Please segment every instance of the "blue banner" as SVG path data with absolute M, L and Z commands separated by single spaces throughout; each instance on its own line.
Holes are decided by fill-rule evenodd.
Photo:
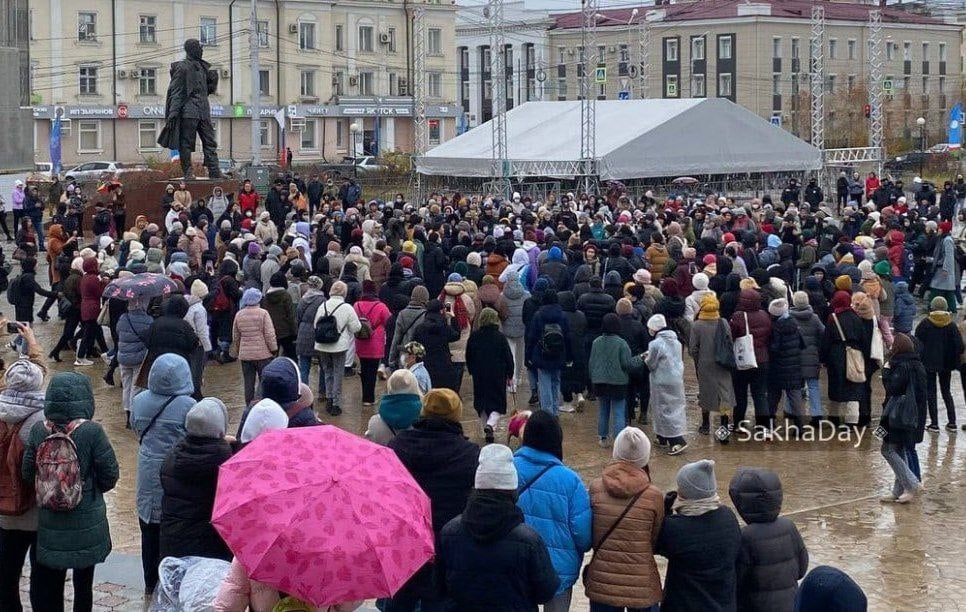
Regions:
M 172 149 L 169 152 L 170 161 L 174 162 L 175 161 L 179 161 L 180 159 L 180 153 L 178 150 Z
M 51 162 L 51 176 L 59 175 L 62 169 L 61 154 L 61 116 L 55 113 L 55 117 L 51 125 L 51 131 L 49 139 L 49 150 Z
M 948 143 L 951 149 L 956 149 L 960 148 L 962 142 L 963 104 L 958 102 L 950 111 L 948 134 Z

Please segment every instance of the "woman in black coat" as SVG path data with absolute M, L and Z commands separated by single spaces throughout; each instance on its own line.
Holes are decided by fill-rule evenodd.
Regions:
M 228 422 L 227 409 L 219 399 L 205 397 L 187 413 L 185 424 L 187 435 L 168 454 L 161 468 L 161 483 L 163 490 L 160 535 L 161 558 L 168 557 L 197 556 L 231 561 L 233 555 L 211 524 L 211 515 L 214 504 L 219 467 L 232 456 L 231 446 L 224 438 Z
M 887 395 L 887 404 L 893 398 L 901 398 L 910 393 L 915 393 L 916 428 L 901 429 L 891 426 L 889 418 L 884 414 L 879 423 L 887 432 L 882 445 L 881 452 L 895 474 L 894 484 L 890 493 L 882 497 L 882 501 L 904 503 L 910 501 L 921 487 L 918 459 L 915 448 L 916 444 L 923 440 L 926 420 L 925 402 L 921 399 L 927 392 L 927 374 L 911 339 L 905 334 L 897 333 L 893 341 L 892 356 L 882 372 L 883 385 Z M 899 401 L 894 408 L 909 408 Z
M 570 365 L 565 366 L 561 379 L 561 391 L 564 402 L 560 408 L 560 412 L 571 412 L 581 409 L 584 402 L 583 391 L 588 385 L 588 353 L 585 349 L 584 339 L 587 328 L 587 322 L 585 314 L 577 308 L 576 297 L 573 291 L 564 291 L 557 294 L 558 300 L 568 325 L 569 342 L 572 350 Z
M 736 273 L 730 273 L 725 280 L 725 289 L 720 295 L 720 308 L 719 310 L 721 318 L 729 321 L 737 309 L 738 300 L 740 295 L 740 285 L 741 277 Z
M 16 321 L 20 322 L 33 323 L 34 317 L 35 296 L 39 295 L 45 298 L 56 299 L 59 295 L 55 292 L 46 290 L 37 283 L 35 276 L 36 259 L 29 257 L 21 262 L 22 271 L 17 282 L 18 286 L 15 308 Z
M 871 342 L 861 318 L 851 309 L 851 297 L 846 291 L 837 291 L 830 302 L 832 312 L 826 322 L 825 333 L 820 349 L 820 360 L 827 368 L 828 393 L 830 402 L 829 411 L 829 419 L 834 425 L 847 424 L 857 424 L 859 417 L 859 403 L 862 398 L 864 383 L 849 381 L 846 375 L 846 346 L 862 350 L 865 358 L 869 357 L 868 348 Z
M 491 444 L 494 440 L 494 428 L 497 424 L 501 415 L 507 412 L 507 381 L 513 379 L 514 359 L 507 340 L 500 330 L 500 321 L 498 313 L 493 308 L 483 308 L 479 318 L 479 328 L 470 334 L 466 348 L 466 366 L 473 379 L 474 406 L 480 417 L 486 442 Z
M 459 339 L 460 335 L 460 330 L 456 320 L 451 313 L 444 313 L 439 299 L 428 300 L 426 307 L 426 314 L 416 328 L 413 335 L 413 340 L 422 344 L 425 350 L 424 364 L 429 374 L 435 388 L 450 388 L 459 394 L 459 389 L 454 389 L 456 372 L 452 361 L 449 344 Z
M 147 354 L 141 368 L 137 383 L 140 388 L 147 388 L 147 380 L 150 367 L 159 356 L 168 353 L 180 355 L 187 360 L 191 369 L 195 392 L 193 396 L 197 401 L 202 398 L 201 392 L 202 374 L 204 364 L 205 352 L 192 326 L 183 319 L 189 307 L 183 295 L 176 294 L 166 298 L 162 304 L 162 315 L 154 321 L 148 331 L 147 342 Z

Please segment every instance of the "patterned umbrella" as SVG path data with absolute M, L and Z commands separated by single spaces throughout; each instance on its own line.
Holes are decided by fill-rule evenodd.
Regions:
M 136 299 L 149 299 L 170 294 L 181 289 L 177 282 L 161 274 L 151 273 L 142 273 L 130 277 L 114 280 L 108 284 L 103 293 L 102 298 L 109 299 L 131 300 Z

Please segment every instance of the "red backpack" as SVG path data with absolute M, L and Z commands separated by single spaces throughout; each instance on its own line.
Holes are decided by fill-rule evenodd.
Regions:
M 38 445 L 36 452 L 36 468 L 35 485 L 37 506 L 55 512 L 68 512 L 78 507 L 83 495 L 83 480 L 80 473 L 80 468 L 76 445 L 71 436 L 78 427 L 88 420 L 75 418 L 64 427 L 48 421 L 44 423 L 49 435 Z
M 16 424 L 0 423 L 0 515 L 9 516 L 19 516 L 28 511 L 33 505 L 34 493 L 33 488 L 29 483 L 25 483 L 20 476 L 24 446 L 19 434 L 23 426 L 23 422 Z
M 219 313 L 228 312 L 231 308 L 231 302 L 224 288 L 224 278 L 222 278 L 215 287 L 214 294 L 210 304 L 211 311 Z

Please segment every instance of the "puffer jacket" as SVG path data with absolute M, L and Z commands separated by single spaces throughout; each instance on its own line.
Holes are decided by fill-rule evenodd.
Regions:
M 584 583 L 586 595 L 591 602 L 622 608 L 646 608 L 662 601 L 661 579 L 654 556 L 654 551 L 664 517 L 664 495 L 652 484 L 645 470 L 624 461 L 614 461 L 604 467 L 601 477 L 593 480 L 590 485 L 590 495 L 593 514 L 593 540 L 596 545 L 614 525 L 635 495 L 642 494 L 600 548 L 595 551 L 586 571 Z
M 361 324 L 356 313 L 351 305 L 342 296 L 332 296 L 319 307 L 316 314 L 314 325 L 324 316 L 333 316 L 336 320 L 337 327 L 340 331 L 340 337 L 336 342 L 327 344 L 315 343 L 315 350 L 328 353 L 336 353 L 348 350 L 349 345 L 354 342 L 354 335 L 361 328 Z
M 45 392 L 42 387 L 44 367 L 39 366 L 31 370 L 40 374 L 35 378 L 15 376 L 12 383 L 0 390 L 0 434 L 5 436 L 8 431 L 19 428 L 17 435 L 25 448 L 29 442 L 33 426 L 44 421 Z M 36 531 L 38 520 L 38 508 L 32 503 L 31 508 L 19 516 L 0 516 L 0 528 L 5 530 Z M 15 361 L 9 368 L 14 368 Z M 22 454 L 20 460 L 22 465 Z
M 605 315 L 615 311 L 616 302 L 613 297 L 603 292 L 603 290 L 591 289 L 588 293 L 581 295 L 578 299 L 577 304 L 577 308 L 585 314 L 587 321 L 587 327 L 588 333 L 597 336 L 601 330 L 602 321 Z
M 232 329 L 232 347 L 238 359 L 245 361 L 257 361 L 271 358 L 278 349 L 277 340 L 274 327 L 269 313 L 265 309 L 255 306 L 240 309 L 235 317 Z
M 99 424 L 91 420 L 94 414 L 94 399 L 89 376 L 71 372 L 54 374 L 49 384 L 45 398 L 44 418 L 63 427 L 76 418 L 89 421 L 78 426 L 71 435 L 77 450 L 83 494 L 79 505 L 69 512 L 56 512 L 45 509 L 39 509 L 36 550 L 37 560 L 47 567 L 57 569 L 84 568 L 103 562 L 111 551 L 110 531 L 103 494 L 114 488 L 119 477 L 119 469 L 116 456 L 107 435 Z M 38 422 L 33 426 L 25 451 L 21 472 L 24 482 L 33 483 L 36 477 L 36 450 L 49 433 L 43 423 Z
M 136 487 L 136 504 L 139 518 L 146 523 L 158 524 L 161 520 L 161 504 L 163 493 L 160 480 L 161 466 L 170 450 L 185 436 L 185 417 L 196 402 L 191 396 L 194 390 L 190 369 L 186 360 L 178 355 L 163 354 L 154 361 L 148 377 L 148 389 L 135 396 L 131 404 L 130 424 L 140 441 Z
M 736 339 L 749 333 L 753 335 L 755 355 L 758 364 L 768 363 L 769 359 L 769 346 L 771 339 L 771 319 L 767 312 L 761 310 L 761 299 L 758 293 L 752 289 L 745 289 L 740 292 L 737 309 L 730 319 L 730 324 L 733 338 Z M 745 315 L 747 315 L 747 326 L 746 328 Z
M 364 317 L 368 320 L 372 330 L 371 338 L 367 339 L 356 339 L 356 351 L 359 358 L 376 359 L 382 359 L 385 353 L 386 337 L 386 325 L 390 317 L 390 313 L 388 307 L 378 300 L 365 298 L 355 303 L 353 307 L 360 318 Z
M 283 340 L 297 336 L 298 328 L 295 317 L 295 309 L 291 296 L 285 288 L 272 288 L 265 293 L 261 303 L 262 307 L 268 312 L 274 328 L 276 339 Z
M 517 504 L 524 514 L 525 522 L 539 533 L 547 547 L 554 568 L 560 580 L 557 593 L 569 589 L 577 580 L 585 552 L 591 548 L 591 507 L 588 492 L 577 474 L 551 454 L 524 445 L 515 454 L 514 463 L 518 473 L 519 489 L 527 488 L 518 499 Z
M 900 332 L 908 334 L 912 332 L 913 325 L 917 310 L 916 302 L 914 296 L 909 292 L 908 283 L 905 281 L 900 281 L 894 284 L 895 297 L 894 312 L 892 322 L 895 332 Z
M 263 293 L 267 293 L 271 288 L 270 280 L 273 275 L 281 269 L 278 254 L 274 252 L 270 249 L 260 266 L 259 271 L 261 282 L 259 288 Z
M 559 304 L 546 304 L 541 306 L 528 326 L 526 338 L 527 363 L 536 369 L 555 370 L 562 370 L 567 362 L 571 359 L 572 352 L 570 346 L 569 325 Z M 544 330 L 546 324 L 555 324 L 560 326 L 564 337 L 565 349 L 562 354 L 549 354 L 543 351 L 540 345 Z
M 509 264 L 508 260 L 504 256 L 494 252 L 488 255 L 485 262 L 485 274 L 493 276 L 494 279 L 497 279 L 497 284 L 502 288 L 503 284 L 499 279 L 504 270 Z
M 659 284 L 664 275 L 664 271 L 670 257 L 667 248 L 662 244 L 651 244 L 645 252 L 645 257 L 651 272 L 652 281 L 655 285 Z
M 801 389 L 803 385 L 802 362 L 802 354 L 805 344 L 796 322 L 791 316 L 783 316 L 772 323 L 771 337 L 769 347 L 770 364 L 768 372 L 770 386 L 787 390 Z
M 818 379 L 821 368 L 821 363 L 819 355 L 819 351 L 825 331 L 825 326 L 814 312 L 810 306 L 794 306 L 789 311 L 792 318 L 796 323 L 801 334 L 804 345 L 800 356 L 801 376 L 805 379 Z
M 296 309 L 295 318 L 297 325 L 296 354 L 300 356 L 311 356 L 315 354 L 315 339 L 314 321 L 319 307 L 325 300 L 325 295 L 321 291 L 310 289 L 301 298 Z
M 415 303 L 411 303 L 398 313 L 395 323 L 393 337 L 390 349 L 389 358 L 389 363 L 391 367 L 397 367 L 399 352 L 405 344 L 411 341 L 419 324 L 423 321 L 426 315 L 426 311 L 424 306 Z
M 198 338 L 203 348 L 206 353 L 212 350 L 208 319 L 208 314 L 202 300 L 196 296 L 189 294 L 186 298 L 189 308 L 187 313 L 184 318 L 191 326 Z
M 523 337 L 527 331 L 523 321 L 523 306 L 529 295 L 518 278 L 511 277 L 504 286 L 499 303 L 507 311 L 507 317 L 502 321 L 501 329 L 506 338 L 516 338 Z
M 96 258 L 89 258 L 84 260 L 83 264 L 84 274 L 80 282 L 79 288 L 81 299 L 81 321 L 86 322 L 96 321 L 101 309 L 101 298 L 105 285 L 98 276 L 98 266 Z
M 752 612 L 792 612 L 799 581 L 806 573 L 809 559 L 805 545 L 794 523 L 787 518 L 779 517 L 783 496 L 781 483 L 776 473 L 767 469 L 739 467 L 729 486 L 730 498 L 746 525 L 742 530 L 740 550 L 736 565 L 738 610 Z
M 148 352 L 147 343 L 153 318 L 143 310 L 129 310 L 119 318 L 117 326 L 118 344 L 117 358 L 119 365 L 127 367 L 137 367 L 143 362 Z
M 926 372 L 930 373 L 948 371 L 958 368 L 964 345 L 958 329 L 947 312 L 943 311 L 939 313 L 932 312 L 916 326 L 915 337 L 919 342 L 921 360 Z
M 247 256 L 243 259 L 242 266 L 245 279 L 244 289 L 253 288 L 261 291 L 263 287 L 261 279 L 261 271 L 262 261 L 257 257 Z

